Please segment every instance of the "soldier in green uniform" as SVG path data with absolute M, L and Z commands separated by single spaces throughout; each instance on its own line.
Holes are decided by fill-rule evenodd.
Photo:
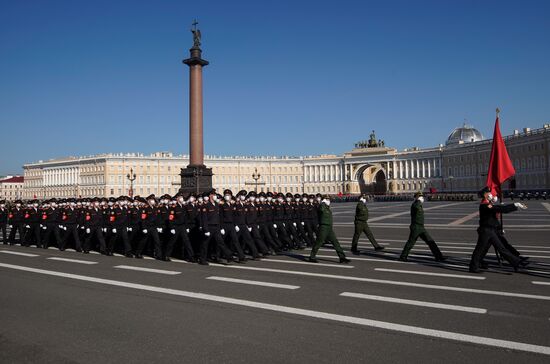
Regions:
M 414 245 L 419 237 L 426 242 L 435 258 L 436 261 L 441 262 L 446 259 L 442 254 L 435 242 L 424 227 L 424 213 L 423 206 L 424 198 L 422 192 L 417 192 L 415 195 L 415 200 L 411 207 L 411 220 L 409 237 L 400 256 L 399 260 L 403 261 L 407 261 L 407 258 Z
M 351 252 L 356 255 L 360 255 L 360 252 L 357 247 L 358 247 L 358 241 L 362 233 L 365 233 L 367 237 L 377 252 L 385 248 L 378 244 L 367 222 L 368 218 L 368 208 L 366 204 L 366 199 L 365 195 L 362 195 L 357 203 L 354 222 L 355 226 L 354 235 L 352 241 Z
M 332 213 L 330 209 L 330 200 L 328 196 L 324 196 L 319 207 L 319 226 L 316 240 L 310 254 L 309 261 L 313 263 L 317 263 L 316 254 L 325 241 L 329 241 L 335 249 L 340 259 L 340 263 L 348 263 L 351 261 L 345 257 L 345 255 L 333 230 L 333 222 Z

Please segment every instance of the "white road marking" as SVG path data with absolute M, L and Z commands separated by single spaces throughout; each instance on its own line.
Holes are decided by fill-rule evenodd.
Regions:
M 483 314 L 487 313 L 487 309 L 464 306 L 445 304 L 422 301 L 415 300 L 403 299 L 391 297 L 380 296 L 357 293 L 347 292 L 342 292 L 340 296 L 357 298 L 387 302 L 426 307 L 459 311 L 473 313 Z
M 210 276 L 205 279 L 214 280 L 228 282 L 245 284 L 268 287 L 286 289 L 294 290 L 300 288 L 300 286 L 281 284 L 267 282 L 248 280 L 239 279 L 224 277 L 214 276 Z
M 423 275 L 443 277 L 454 278 L 459 278 L 477 280 L 485 280 L 486 277 L 470 275 L 461 275 L 453 274 L 439 273 L 425 272 L 417 271 L 401 270 L 381 268 L 374 268 L 375 271 L 398 273 L 408 274 Z
M 209 264 L 212 266 L 236 269 L 261 271 L 286 274 L 307 276 L 354 281 L 375 283 L 391 285 L 411 287 L 448 291 L 474 293 L 477 294 L 490 295 L 541 300 L 550 301 L 550 296 L 536 295 L 502 291 L 496 291 L 480 289 L 474 289 L 462 287 L 447 286 L 426 284 L 398 281 L 359 277 L 336 275 L 299 271 L 284 270 L 278 269 L 231 265 Z
M 399 263 L 404 264 L 407 262 L 403 262 L 395 260 L 380 259 L 370 258 L 362 258 L 354 256 L 348 258 L 353 261 L 369 261 L 378 262 Z M 336 255 L 332 256 L 328 255 L 316 255 L 316 257 L 321 258 L 338 258 Z
M 550 203 L 547 203 L 543 202 L 542 204 L 548 211 L 549 213 L 550 211 Z
M 311 266 L 321 266 L 339 268 L 348 268 L 346 269 L 354 268 L 354 266 L 346 265 L 338 264 L 340 265 L 334 264 L 317 263 L 313 263 L 302 261 L 293 261 L 274 259 L 270 259 L 262 258 L 261 261 L 263 262 L 280 263 L 297 264 L 301 264 Z
M 51 257 L 46 259 L 51 260 L 52 260 L 77 263 L 83 264 L 87 264 L 89 265 L 94 264 L 98 264 L 98 262 L 72 259 L 57 257 Z
M 463 224 L 463 223 L 473 219 L 479 215 L 479 211 L 477 211 L 463 217 L 453 221 L 448 224 L 450 226 L 454 226 Z
M 0 267 L 65 278 L 145 291 L 153 292 L 206 301 L 217 302 L 233 305 L 289 314 L 294 315 L 376 328 L 390 331 L 414 334 L 423 336 L 479 345 L 550 355 L 550 347 L 472 335 L 400 324 L 324 312 L 259 302 L 200 293 L 133 283 L 74 274 L 0 263 Z
M 142 267 L 123 265 L 117 265 L 119 266 L 114 266 L 114 268 L 131 270 L 148 272 L 155 273 L 170 275 L 176 275 L 181 274 L 181 272 L 175 271 L 164 270 L 156 269 Z
M 409 210 L 406 211 L 397 213 L 395 213 L 381 216 L 372 218 L 368 220 L 369 223 L 396 217 L 410 214 Z M 454 206 L 462 203 L 449 203 L 451 204 L 438 205 L 424 208 L 424 211 L 439 209 L 445 207 Z
M 550 282 L 536 281 L 532 281 L 532 284 L 541 285 L 549 285 L 550 287 Z
M 18 252 L 14 251 L 4 250 L 0 250 L 0 253 L 16 255 L 30 257 L 35 257 L 39 256 L 39 255 L 27 253 Z

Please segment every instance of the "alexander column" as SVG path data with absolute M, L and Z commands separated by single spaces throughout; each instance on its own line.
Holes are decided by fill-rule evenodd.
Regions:
M 203 126 L 203 107 L 202 84 L 202 68 L 210 63 L 200 57 L 202 52 L 200 47 L 201 34 L 198 28 L 196 19 L 192 25 L 193 40 L 194 44 L 190 51 L 190 58 L 183 60 L 183 63 L 189 66 L 190 71 L 189 104 L 189 165 L 185 168 L 181 168 L 181 186 L 180 191 L 186 193 L 200 193 L 208 191 L 212 189 L 212 170 L 204 165 Z

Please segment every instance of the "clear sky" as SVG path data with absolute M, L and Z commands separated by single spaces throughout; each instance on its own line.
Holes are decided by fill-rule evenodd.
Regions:
M 452 129 L 466 120 L 491 138 L 495 107 L 500 106 L 503 135 L 525 126 L 537 128 L 550 120 L 550 1 L 335 1 L 134 1 L 31 1 L 0 0 L 0 174 L 21 173 L 23 163 L 64 156 L 116 152 L 172 151 L 178 154 L 188 152 L 188 68 L 181 63 L 193 42 L 189 24 L 197 17 L 203 38 L 203 56 L 212 63 L 204 69 L 205 153 L 220 155 L 305 155 L 347 152 L 357 140 L 367 139 L 371 130 L 393 147 L 434 146 L 444 141 Z

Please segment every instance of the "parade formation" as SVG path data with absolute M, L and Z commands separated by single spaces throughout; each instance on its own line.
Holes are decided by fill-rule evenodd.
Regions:
M 257 260 L 270 255 L 283 254 L 287 251 L 311 248 L 308 262 L 317 263 L 316 254 L 320 247 L 327 243 L 332 244 L 338 255 L 340 264 L 349 262 L 334 232 L 329 195 L 317 195 L 246 191 L 242 190 L 235 194 L 227 188 L 222 195 L 213 190 L 203 194 L 183 194 L 141 197 L 98 198 L 33 200 L 25 202 L 18 200 L 8 207 L 5 201 L 0 201 L 0 227 L 4 244 L 30 246 L 46 249 L 52 245 L 63 251 L 70 247 L 87 255 L 93 249 L 108 257 L 118 252 L 129 258 L 143 258 L 145 253 L 158 260 L 169 261 L 174 257 L 207 266 L 209 261 L 223 264 L 244 263 L 249 259 Z M 501 204 L 486 186 L 480 193 L 478 241 L 470 262 L 470 272 L 477 273 L 488 266 L 483 260 L 491 246 L 516 270 L 528 265 L 528 257 L 524 257 L 505 239 L 499 219 L 500 214 L 528 208 L 522 203 Z M 417 192 L 411 207 L 410 235 L 398 260 L 405 261 L 419 237 L 429 246 L 436 261 L 441 262 L 447 260 L 424 226 L 423 193 Z M 361 234 L 365 234 L 377 252 L 384 249 L 376 240 L 368 224 L 367 196 L 361 196 L 356 207 L 354 222 L 355 229 L 350 252 L 359 256 L 358 243 Z

